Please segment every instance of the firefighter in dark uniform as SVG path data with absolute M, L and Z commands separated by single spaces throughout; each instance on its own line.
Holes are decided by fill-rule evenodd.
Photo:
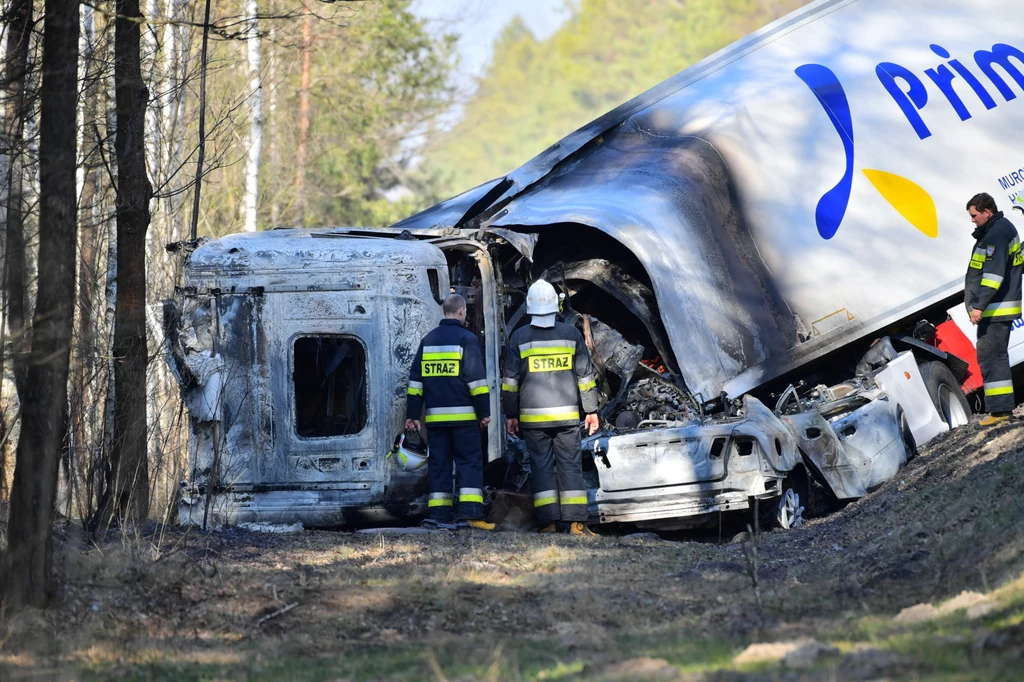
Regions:
M 508 432 L 513 435 L 521 432 L 530 457 L 534 512 L 541 532 L 556 532 L 558 521 L 568 522 L 570 534 L 593 536 L 586 524 L 588 513 L 587 489 L 583 479 L 579 427 L 581 401 L 588 433 L 593 434 L 598 429 L 596 385 L 590 356 L 580 332 L 573 326 L 555 320 L 560 300 L 551 284 L 540 279 L 529 288 L 527 299 L 527 312 L 531 317 L 531 324 L 515 331 L 510 337 L 502 382 L 502 394 Z
M 976 349 L 984 383 L 985 409 L 989 414 L 979 422 L 981 426 L 988 426 L 1008 421 L 1015 406 L 1014 392 L 1008 355 L 1008 343 L 1014 321 L 1021 318 L 1022 286 L 1021 282 L 1023 257 L 1019 237 L 1014 225 L 998 211 L 993 198 L 984 192 L 973 197 L 967 204 L 967 209 L 976 228 L 972 235 L 977 240 L 972 254 L 965 281 L 965 303 L 972 323 L 978 326 Z
M 420 417 L 425 405 L 425 423 L 429 429 L 428 452 L 428 517 L 423 525 L 435 528 L 455 528 L 457 518 L 460 524 L 483 530 L 494 530 L 494 524 L 483 521 L 483 463 L 480 432 L 490 421 L 489 392 L 480 341 L 464 325 L 466 317 L 466 300 L 458 294 L 451 294 L 443 303 L 444 317 L 439 326 L 423 338 L 411 368 L 408 389 L 406 429 L 416 431 L 421 429 Z M 453 475 L 453 461 L 458 473 L 458 513 L 456 517 Z

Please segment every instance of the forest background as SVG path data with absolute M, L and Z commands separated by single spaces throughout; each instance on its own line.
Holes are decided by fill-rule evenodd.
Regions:
M 501 31 L 482 76 L 468 82 L 458 67 L 457 38 L 448 25 L 422 20 L 411 0 L 90 0 L 4 0 L 0 50 L 3 57 L 0 169 L 0 543 L 8 568 L 29 581 L 17 584 L 19 598 L 44 604 L 50 593 L 50 512 L 85 522 L 91 533 L 175 517 L 176 492 L 184 471 L 187 419 L 164 356 L 161 304 L 180 282 L 183 256 L 199 239 L 276 227 L 385 226 L 461 191 L 510 171 L 568 133 L 717 50 L 805 3 L 801 0 L 563 0 L 570 16 L 553 34 L 539 40 L 518 17 Z

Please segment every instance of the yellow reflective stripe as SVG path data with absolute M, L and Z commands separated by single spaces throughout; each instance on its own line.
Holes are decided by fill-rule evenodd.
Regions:
M 428 414 L 425 419 L 426 423 L 462 421 L 472 421 L 476 420 L 476 414 L 471 412 L 469 413 L 435 414 Z
M 551 347 L 546 347 L 522 349 L 520 351 L 520 358 L 526 358 L 532 356 L 546 355 L 565 354 L 567 353 L 573 355 L 575 354 L 575 347 L 565 346 L 555 346 Z
M 993 280 L 988 278 L 983 278 L 981 281 L 981 286 L 992 288 L 998 290 L 1000 287 L 1002 282 Z
M 483 499 L 482 495 L 476 494 L 460 494 L 459 499 L 460 502 L 471 502 L 483 503 Z
M 428 507 L 450 506 L 454 506 L 452 498 L 445 498 L 441 499 L 428 499 Z
M 1005 381 L 1000 381 L 988 382 L 984 384 L 984 393 L 986 396 L 991 395 L 1004 395 L 1013 393 L 1014 389 L 1012 380 L 1007 380 Z
M 430 353 L 424 352 L 422 358 L 424 360 L 459 360 L 463 357 L 461 353 L 453 352 L 436 352 Z
M 489 394 L 489 388 L 487 385 L 471 389 L 469 392 L 471 396 L 475 396 L 483 394 Z
M 1005 316 L 1021 314 L 1022 310 L 1021 305 L 1016 307 L 987 310 L 982 312 L 982 318 Z
M 414 388 L 410 386 L 407 390 L 408 395 L 419 396 L 423 395 L 423 388 Z
M 556 503 L 558 498 L 555 496 L 550 496 L 548 497 L 538 498 L 534 500 L 534 507 L 538 507 Z
M 542 414 L 520 414 L 519 421 L 525 423 L 533 423 L 559 421 L 575 420 L 579 420 L 579 414 L 577 410 L 572 412 Z
M 578 384 L 579 390 L 581 391 L 585 391 L 596 387 L 596 381 L 590 380 L 589 382 L 583 383 Z
M 505 383 L 501 383 L 501 389 L 506 392 L 517 393 L 519 389 L 517 385 L 512 385 Z
M 570 497 L 561 499 L 561 504 L 566 505 L 585 505 L 589 503 L 587 497 Z

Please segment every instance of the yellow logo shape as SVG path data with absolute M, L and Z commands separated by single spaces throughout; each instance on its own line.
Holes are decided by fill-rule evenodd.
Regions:
M 925 235 L 931 238 L 936 238 L 938 234 L 938 224 L 937 211 L 934 201 L 926 191 L 915 183 L 902 176 L 880 170 L 864 169 L 863 172 L 870 182 L 893 207 L 901 215 Z

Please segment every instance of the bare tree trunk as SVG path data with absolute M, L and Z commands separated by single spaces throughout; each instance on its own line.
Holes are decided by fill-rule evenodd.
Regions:
M 244 231 L 255 232 L 258 226 L 257 215 L 259 184 L 259 171 L 263 132 L 262 76 L 260 70 L 260 40 L 258 22 L 258 0 L 246 0 L 246 15 L 250 22 L 247 33 L 247 48 L 250 77 L 250 85 L 252 92 L 249 110 L 250 120 L 249 146 L 246 171 L 245 212 Z
M 269 30 L 268 75 L 267 81 L 269 85 L 268 99 L 269 121 L 269 132 L 268 139 L 270 163 L 270 177 L 275 178 L 280 169 L 279 156 L 279 142 L 277 138 L 279 128 L 276 116 L 277 102 L 277 63 L 275 27 L 275 23 L 271 22 Z M 280 209 L 278 194 L 276 190 L 272 192 L 272 200 L 270 212 L 270 229 L 279 227 Z
M 117 18 L 115 22 L 115 58 L 114 65 L 117 129 L 115 140 L 117 163 L 116 221 L 117 225 L 117 303 L 114 327 L 115 393 L 114 438 L 111 460 L 111 479 L 112 510 L 122 522 L 140 523 L 147 519 L 149 508 L 149 485 L 147 451 L 147 346 L 145 309 L 146 299 L 146 234 L 150 221 L 149 204 L 153 190 L 146 172 L 145 127 L 148 92 L 141 78 L 139 0 L 117 0 Z
M 39 281 L 23 406 L 9 526 L 8 569 L 4 584 L 9 603 L 46 606 L 52 595 L 52 531 L 56 491 L 58 458 L 62 444 L 73 317 L 76 245 L 76 124 L 79 17 L 77 0 L 45 0 L 41 96 Z
M 305 225 L 306 195 L 305 182 L 307 145 L 310 122 L 310 91 L 312 39 L 312 15 L 304 4 L 303 12 L 305 16 L 303 27 L 303 58 L 301 76 L 299 114 L 299 135 L 296 156 L 296 179 L 295 183 L 296 221 L 295 226 L 301 228 Z
M 7 171 L 4 178 L 7 202 L 6 233 L 3 270 L 5 278 L 7 322 L 10 333 L 15 380 L 19 397 L 24 397 L 25 379 L 25 353 L 29 347 L 25 326 L 27 311 L 26 278 L 27 270 L 25 249 L 22 153 L 25 122 L 29 105 L 25 87 L 33 12 L 32 0 L 13 0 L 7 15 L 9 33 L 5 55 L 7 91 L 4 143 L 8 151 Z
M 204 17 L 201 54 L 201 67 L 199 130 L 199 139 L 197 165 L 193 199 L 193 206 L 191 220 L 191 238 L 193 242 L 197 237 L 199 212 L 205 152 L 206 133 L 205 128 L 206 94 L 206 88 L 208 57 L 208 41 L 210 25 L 210 18 L 211 0 L 206 0 Z
M 100 102 L 102 94 L 102 72 L 97 55 L 97 13 L 91 7 L 83 7 L 83 42 L 82 59 L 85 64 L 85 86 L 82 96 L 82 183 L 79 202 L 79 235 L 80 251 L 77 302 L 77 352 L 74 356 L 71 411 L 74 449 L 72 454 L 78 465 L 79 479 L 86 484 L 79 493 L 79 518 L 87 518 L 92 511 L 88 471 L 90 467 L 92 434 L 95 390 L 91 384 L 95 356 L 100 355 L 96 347 L 96 314 L 100 235 L 99 212 L 96 208 L 102 198 L 100 170 L 101 164 L 99 149 L 103 143 L 97 132 L 100 128 Z

